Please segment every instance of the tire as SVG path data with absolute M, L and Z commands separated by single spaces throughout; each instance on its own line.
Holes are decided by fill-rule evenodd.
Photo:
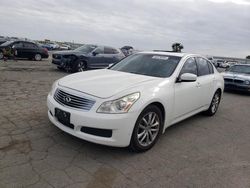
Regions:
M 74 64 L 73 72 L 82 72 L 87 70 L 87 63 L 83 61 L 78 61 L 75 63 Z
M 0 59 L 3 59 L 4 57 L 3 52 L 0 52 Z
M 209 107 L 207 111 L 205 111 L 205 114 L 209 116 L 211 116 L 215 115 L 218 109 L 220 102 L 221 98 L 221 94 L 220 90 L 217 90 L 214 95 L 211 102 Z
M 162 132 L 163 122 L 162 112 L 161 111 L 158 107 L 154 105 L 150 105 L 143 110 L 139 116 L 136 122 L 132 135 L 129 147 L 132 151 L 137 152 L 143 152 L 148 150 L 153 147 L 155 143 L 156 143 L 159 137 Z
M 41 54 L 35 54 L 34 58 L 36 62 L 37 61 L 41 61 L 42 59 L 42 58 Z

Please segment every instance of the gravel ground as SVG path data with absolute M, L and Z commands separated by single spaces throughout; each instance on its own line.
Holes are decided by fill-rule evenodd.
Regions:
M 47 60 L 39 62 L 27 61 L 16 61 L 0 62 L 0 173 L 0 187 L 44 187 L 83 187 L 92 188 L 113 187 L 126 188 L 143 187 L 147 188 L 158 187 L 210 187 L 241 188 L 250 187 L 250 95 L 239 93 L 224 93 L 224 97 L 218 112 L 214 117 L 208 117 L 201 115 L 197 115 L 167 129 L 153 149 L 145 153 L 136 154 L 130 152 L 125 148 L 114 148 L 92 144 L 69 135 L 63 132 L 50 123 L 47 116 L 46 97 L 53 81 L 68 74 L 60 71 L 53 67 Z

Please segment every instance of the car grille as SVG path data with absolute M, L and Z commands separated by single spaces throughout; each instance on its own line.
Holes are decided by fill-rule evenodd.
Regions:
M 244 81 L 242 80 L 235 79 L 234 82 L 237 83 L 244 83 Z
M 59 104 L 67 106 L 78 109 L 87 110 L 87 111 L 91 109 L 95 103 L 95 101 L 94 100 L 90 100 L 85 98 L 70 94 L 60 89 L 57 89 L 54 95 L 54 98 Z

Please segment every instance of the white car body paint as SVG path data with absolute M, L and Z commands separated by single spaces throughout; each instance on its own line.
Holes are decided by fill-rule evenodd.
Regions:
M 169 55 L 182 57 L 173 74 L 167 78 L 161 78 L 122 72 L 107 69 L 90 71 L 73 74 L 60 79 L 55 83 L 54 87 L 47 98 L 48 114 L 50 121 L 59 128 L 68 133 L 75 136 L 88 141 L 100 144 L 121 147 L 129 146 L 132 133 L 137 119 L 141 112 L 149 105 L 153 103 L 159 103 L 164 107 L 165 113 L 165 117 L 163 131 L 169 126 L 200 112 L 208 109 L 215 93 L 219 88 L 223 93 L 224 87 L 224 81 L 222 76 L 213 65 L 214 74 L 197 77 L 196 82 L 176 82 L 182 68 L 187 59 L 191 57 L 202 57 L 202 56 L 191 54 L 160 52 L 139 52 L 144 54 Z M 119 114 L 104 114 L 95 112 L 103 102 L 114 100 L 135 92 L 140 92 L 140 98 L 133 105 L 127 113 Z M 93 107 L 88 111 L 71 108 L 60 104 L 53 98 L 55 91 L 59 88 L 73 95 L 84 97 L 95 101 Z M 74 129 L 69 128 L 60 123 L 55 116 L 55 107 L 71 113 L 70 122 L 75 125 Z M 108 138 L 84 133 L 80 131 L 82 126 L 92 127 L 90 128 L 112 129 L 112 137 Z

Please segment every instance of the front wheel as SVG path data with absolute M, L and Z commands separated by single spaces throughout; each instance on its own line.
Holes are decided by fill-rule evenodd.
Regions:
M 162 131 L 163 118 L 160 110 L 157 106 L 153 105 L 151 105 L 146 108 L 143 111 L 139 116 L 136 122 L 131 139 L 129 148 L 136 152 L 141 152 L 146 151 L 153 147 L 153 146 L 157 141 Z
M 217 112 L 220 102 L 221 98 L 221 92 L 218 90 L 217 90 L 214 95 L 209 108 L 206 112 L 205 110 L 205 114 L 207 115 L 212 116 Z
M 83 61 L 80 61 L 76 62 L 76 63 L 73 71 L 76 72 L 82 72 L 87 70 L 87 63 Z

